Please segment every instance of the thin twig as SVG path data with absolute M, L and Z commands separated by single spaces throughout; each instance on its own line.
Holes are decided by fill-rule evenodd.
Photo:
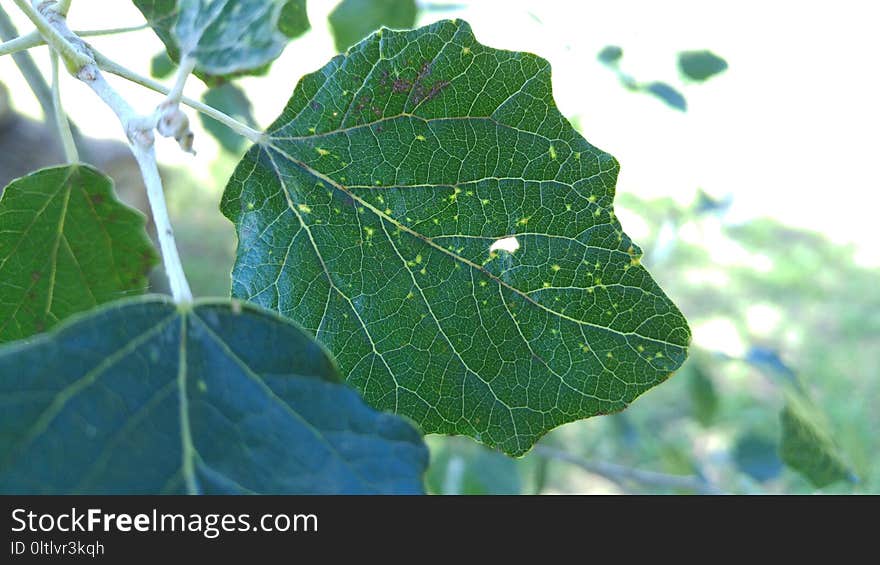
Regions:
M 7 40 L 0 45 L 0 56 L 10 54 L 40 46 L 45 45 L 46 42 L 37 30 L 25 35 Z M 73 33 L 80 37 L 104 36 L 139 31 L 150 26 L 145 23 L 135 26 L 89 30 L 75 30 Z
M 674 475 L 637 469 L 614 463 L 598 461 L 591 461 L 556 448 L 542 445 L 538 445 L 533 448 L 534 453 L 544 458 L 564 461 L 577 466 L 590 473 L 601 476 L 617 484 L 624 484 L 630 482 L 637 483 L 650 487 L 686 490 L 702 494 L 724 494 L 721 490 L 704 479 L 695 475 Z
M 20 9 L 32 22 L 43 37 L 57 52 L 64 61 L 68 71 L 75 75 L 84 67 L 94 62 L 83 50 L 80 46 L 76 46 L 71 42 L 71 38 L 79 43 L 83 42 L 77 38 L 67 29 L 64 17 L 56 12 L 51 13 L 54 17 L 52 21 L 48 19 L 26 0 L 13 0 Z M 58 28 L 63 28 L 64 35 Z
M 54 9 L 62 16 L 66 17 L 70 8 L 72 0 L 57 0 L 56 4 Z
M 181 95 L 180 102 L 212 118 L 225 125 L 235 132 L 255 143 L 262 143 L 266 140 L 263 133 L 243 123 L 212 107 L 187 97 Z M 93 49 L 93 54 L 100 69 L 155 91 L 162 94 L 168 95 L 171 90 L 163 84 L 152 79 L 142 76 L 111 60 L 107 57 Z
M 52 51 L 50 55 L 51 59 L 53 81 L 52 90 L 53 105 L 55 121 L 60 137 L 65 156 L 68 163 L 73 164 L 79 162 L 79 157 L 72 131 L 71 132 L 69 121 L 63 107 L 60 92 L 59 58 L 56 52 Z
M 51 18 L 45 20 L 42 15 L 32 10 L 36 17 L 31 17 L 38 29 L 54 51 L 64 58 L 63 50 L 73 42 L 82 50 L 77 53 L 89 62 L 77 68 L 75 59 L 69 60 L 68 68 L 81 81 L 88 85 L 116 114 L 128 138 L 132 152 L 139 166 L 145 184 L 160 245 L 165 269 L 175 301 L 181 303 L 192 301 L 192 294 L 181 263 L 169 217 L 155 155 L 153 131 L 156 125 L 156 113 L 145 116 L 139 115 L 106 81 L 93 59 L 89 47 L 70 31 L 63 16 L 53 12 Z M 24 0 L 15 0 L 17 4 L 24 4 Z
M 191 57 L 184 57 L 181 61 L 176 72 L 175 83 L 166 96 L 166 101 L 170 104 L 176 105 L 180 103 L 183 96 L 183 91 L 187 80 L 195 68 L 196 62 L 195 58 Z
M 132 152 L 141 170 L 152 212 L 162 253 L 163 261 L 173 297 L 177 303 L 192 301 L 192 293 L 185 275 L 176 245 L 155 156 L 153 129 L 155 125 L 155 116 L 139 116 L 133 109 L 105 80 L 99 69 L 92 66 L 83 70 L 78 78 L 84 82 L 114 111 L 122 125 L 130 142 Z
M 20 71 L 39 102 L 42 110 L 47 119 L 53 114 L 53 107 L 51 89 L 29 53 L 25 52 L 13 53 L 13 60 Z M 13 41 L 18 33 L 11 19 L 0 5 L 0 38 Z

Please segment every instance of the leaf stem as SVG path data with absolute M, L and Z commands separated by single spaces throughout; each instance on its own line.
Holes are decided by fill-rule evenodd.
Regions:
M 66 60 L 68 69 L 81 81 L 87 84 L 116 114 L 124 129 L 132 152 L 140 168 L 148 196 L 159 241 L 166 273 L 174 299 L 179 303 L 192 303 L 192 294 L 182 266 L 173 233 L 155 155 L 153 130 L 156 126 L 156 113 L 142 117 L 107 83 L 93 58 L 89 47 L 67 28 L 65 16 L 50 10 L 48 20 L 23 0 L 14 0 L 34 22 L 42 35 L 58 55 L 65 59 L 65 49 L 72 49 L 86 64 L 79 65 L 80 59 L 72 58 Z M 75 49 L 70 41 L 75 42 L 83 51 Z
M 59 59 L 57 52 L 52 51 L 50 55 L 52 67 L 53 84 L 52 85 L 52 98 L 53 102 L 55 123 L 60 137 L 67 162 L 73 164 L 79 162 L 79 156 L 71 129 L 69 121 L 63 107 L 60 92 Z
M 62 26 L 57 24 L 63 24 L 63 29 L 72 35 L 66 28 L 63 16 L 58 14 L 54 25 L 26 0 L 13 0 L 20 9 L 33 23 L 46 42 L 52 46 L 64 61 L 68 71 L 75 75 L 84 67 L 92 63 L 92 59 L 59 31 Z M 72 38 L 81 43 L 79 39 L 74 37 Z
M 265 134 L 241 122 L 210 106 L 181 95 L 180 102 L 212 118 L 225 125 L 235 132 L 255 143 L 263 143 L 265 139 Z M 168 87 L 161 83 L 138 74 L 131 70 L 111 60 L 102 54 L 93 50 L 93 54 L 100 69 L 160 93 L 167 95 L 172 91 Z
M 681 489 L 695 492 L 701 494 L 725 494 L 719 488 L 700 477 L 695 475 L 674 475 L 637 469 L 614 463 L 598 461 L 590 461 L 556 448 L 543 445 L 538 445 L 533 448 L 534 454 L 547 459 L 563 461 L 575 465 L 592 474 L 598 475 L 618 484 L 633 482 L 651 487 Z
M 176 106 L 180 103 L 183 96 L 183 92 L 187 79 L 194 70 L 196 62 L 194 58 L 187 56 L 182 59 L 180 64 L 177 69 L 174 84 L 166 96 L 166 102 Z
M 169 280 L 172 295 L 177 303 L 192 302 L 192 293 L 184 272 L 177 248 L 167 208 L 161 179 L 156 161 L 154 145 L 155 138 L 152 132 L 155 125 L 155 116 L 140 116 L 133 109 L 106 81 L 100 71 L 95 66 L 89 66 L 78 77 L 84 82 L 114 111 L 122 125 L 130 142 L 132 152 L 140 168 L 146 188 L 159 241 L 166 273 Z
M 72 0 L 57 0 L 54 8 L 56 12 L 62 16 L 66 17 L 71 5 Z
M 34 31 L 28 34 L 20 36 L 0 44 L 0 56 L 10 54 L 47 44 L 46 42 L 38 31 Z M 73 31 L 77 36 L 82 37 L 103 36 L 133 32 L 142 30 L 148 27 L 147 23 L 141 25 L 124 27 L 102 29 Z

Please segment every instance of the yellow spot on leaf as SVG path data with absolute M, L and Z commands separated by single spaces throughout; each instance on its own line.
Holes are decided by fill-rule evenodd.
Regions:
M 552 160 L 556 160 L 557 158 L 557 152 L 554 146 L 551 144 L 549 147 L 549 153 Z
M 425 142 L 426 140 L 425 136 L 421 135 L 416 135 L 415 139 L 421 142 Z
M 330 151 L 319 147 L 317 149 L 316 147 L 316 151 L 321 157 L 326 156 L 330 154 Z
M 554 272 L 557 272 L 562 269 L 560 268 L 562 267 L 557 264 L 553 264 L 551 268 Z
M 299 211 L 304 213 L 307 214 L 311 213 L 311 209 L 308 205 L 304 204 L 298 204 L 297 207 Z

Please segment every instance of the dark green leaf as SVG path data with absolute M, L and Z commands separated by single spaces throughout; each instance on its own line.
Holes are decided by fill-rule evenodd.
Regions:
M 853 475 L 840 453 L 828 430 L 828 426 L 819 410 L 811 404 L 809 400 L 796 393 L 789 393 L 781 415 L 782 436 L 779 452 L 782 460 L 809 480 L 815 487 L 820 488 L 841 480 L 853 480 Z
M 252 127 L 256 127 L 256 123 L 253 117 L 251 103 L 244 92 L 233 83 L 227 83 L 207 90 L 203 96 L 203 101 L 207 104 L 240 121 Z M 245 139 L 240 135 L 232 131 L 226 126 L 209 117 L 204 114 L 200 114 L 203 125 L 210 134 L 215 137 L 224 149 L 234 154 L 240 153 L 245 145 Z
M 304 33 L 309 27 L 304 0 L 132 0 L 166 46 L 171 59 L 178 62 L 182 54 L 195 57 L 197 74 L 208 79 L 263 72 L 266 66 L 279 56 L 290 39 Z
M 327 352 L 293 324 L 253 306 L 227 302 L 201 302 L 187 308 L 155 297 L 113 303 L 26 343 L 12 343 L 0 348 L 0 490 L 4 493 L 419 493 L 428 455 L 418 431 L 398 417 L 374 412 L 351 390 L 338 382 L 338 372 Z
M 491 49 L 477 43 L 466 22 L 445 21 L 411 32 L 381 31 L 301 81 L 281 117 L 269 128 L 266 142 L 249 150 L 227 186 L 221 208 L 237 227 L 239 245 L 233 275 L 233 295 L 251 299 L 301 323 L 334 352 L 348 381 L 361 390 L 371 405 L 412 417 L 426 431 L 469 435 L 511 454 L 522 454 L 547 431 L 563 423 L 623 409 L 640 394 L 666 379 L 685 360 L 690 333 L 684 317 L 638 262 L 642 251 L 624 234 L 612 208 L 617 160 L 586 142 L 560 114 L 552 100 L 549 64 L 535 55 Z
M 117 201 L 109 178 L 89 166 L 73 165 L 43 169 L 14 181 L 7 186 L 0 197 L 0 336 L 0 343 L 24 338 L 45 330 L 71 315 L 125 295 L 143 292 L 147 285 L 147 275 L 157 261 L 156 253 L 146 233 L 145 216 Z
M 687 107 L 686 99 L 679 91 L 667 84 L 662 82 L 652 82 L 645 85 L 640 85 L 640 89 L 660 99 L 672 108 L 682 111 L 686 111 Z
M 741 471 L 759 482 L 765 482 L 775 478 L 781 473 L 783 466 L 777 452 L 777 443 L 761 435 L 750 433 L 743 436 L 737 441 L 733 454 L 734 461 Z
M 151 67 L 150 72 L 151 76 L 160 79 L 164 79 L 169 77 L 175 72 L 176 64 L 170 58 L 166 50 L 156 54 L 151 60 Z
M 707 50 L 702 50 L 698 51 L 689 51 L 680 53 L 678 57 L 679 70 L 687 77 L 696 81 L 704 81 L 724 71 L 728 68 L 727 62 L 722 58 Z
M 603 48 L 599 53 L 597 57 L 600 62 L 606 65 L 613 66 L 621 59 L 623 52 L 619 46 L 610 45 Z
M 694 417 L 698 422 L 704 426 L 708 426 L 713 423 L 718 407 L 718 396 L 711 378 L 707 375 L 699 364 L 691 363 L 691 372 L 690 379 L 688 383 L 692 408 Z
M 330 14 L 328 19 L 337 50 L 341 52 L 383 26 L 394 29 L 411 28 L 416 24 L 417 8 L 415 0 L 343 0 Z

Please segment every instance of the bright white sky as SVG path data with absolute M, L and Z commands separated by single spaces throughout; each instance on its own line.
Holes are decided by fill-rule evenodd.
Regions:
M 771 1 L 709 2 L 698 0 L 653 1 L 463 0 L 466 9 L 423 14 L 421 24 L 449 16 L 468 20 L 482 44 L 536 53 L 551 61 L 556 100 L 563 113 L 577 120 L 587 140 L 618 157 L 623 167 L 617 193 L 631 193 L 641 197 L 670 196 L 685 204 L 691 201 L 698 186 L 717 196 L 734 194 L 733 216 L 740 220 L 768 216 L 786 224 L 820 231 L 836 242 L 855 244 L 860 264 L 880 266 L 878 205 L 880 190 L 880 103 L 880 35 L 877 31 L 878 14 L 874 3 L 861 1 Z M 265 127 L 278 114 L 299 77 L 322 66 L 335 52 L 324 22 L 337 0 L 307 0 L 313 31 L 291 43 L 268 77 L 242 80 L 255 105 L 258 122 Z M 596 52 L 609 43 L 624 47 L 623 69 L 640 80 L 664 80 L 677 87 L 676 52 L 688 49 L 710 49 L 727 59 L 730 70 L 706 83 L 680 88 L 689 102 L 688 113 L 674 112 L 652 97 L 626 92 L 596 59 Z M 74 30 L 142 24 L 142 17 L 128 0 L 74 0 L 70 20 Z M 71 79 L 63 84 L 69 111 L 87 135 L 121 138 L 118 124 L 88 89 Z M 149 30 L 92 41 L 103 52 L 146 75 L 150 59 L 162 46 Z M 197 130 L 197 158 L 180 153 L 171 140 L 159 146 L 160 162 L 191 165 L 197 180 L 214 184 L 209 172 L 218 148 Z M 0 59 L 0 78 L 10 86 L 16 108 L 37 117 L 39 110 L 8 56 Z M 159 98 L 139 87 L 113 80 L 136 107 L 150 110 Z M 23 33 L 31 28 L 10 2 L 3 1 Z M 203 86 L 195 79 L 186 86 L 189 96 L 198 97 Z M 38 63 L 47 68 L 45 48 L 33 50 Z M 624 215 L 624 226 L 637 240 L 636 226 L 628 226 Z

